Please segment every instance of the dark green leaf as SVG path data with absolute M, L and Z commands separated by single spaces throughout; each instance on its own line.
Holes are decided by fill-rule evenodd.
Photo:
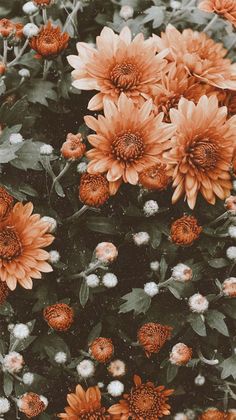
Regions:
M 213 329 L 215 329 L 225 336 L 229 336 L 229 334 L 227 326 L 224 320 L 225 319 L 225 315 L 220 312 L 216 310 L 208 310 L 206 314 L 206 320 L 209 326 Z
M 146 313 L 151 303 L 151 298 L 145 293 L 143 289 L 139 288 L 133 288 L 131 292 L 123 296 L 122 299 L 126 301 L 126 302 L 120 305 L 120 308 L 119 313 L 126 313 L 130 311 L 135 311 L 133 312 L 137 315 L 141 313 Z
M 199 314 L 192 314 L 188 317 L 188 321 L 191 325 L 193 329 L 198 335 L 202 336 L 206 336 L 206 330 L 205 323 L 203 320 L 201 315 Z
M 80 291 L 79 295 L 80 303 L 82 307 L 86 307 L 85 306 L 89 298 L 89 286 L 88 288 L 87 284 L 85 280 L 83 280 L 80 287 Z

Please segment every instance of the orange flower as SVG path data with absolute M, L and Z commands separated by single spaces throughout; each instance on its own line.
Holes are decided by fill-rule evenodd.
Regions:
M 179 366 L 185 365 L 191 360 L 192 356 L 192 348 L 189 347 L 183 343 L 177 343 L 172 349 L 170 354 L 170 358 L 169 359 L 172 364 Z
M 94 359 L 101 363 L 106 363 L 112 356 L 114 352 L 114 347 L 111 339 L 100 337 L 98 337 L 89 345 L 89 349 L 91 354 Z
M 22 38 L 23 34 L 23 24 L 19 23 L 12 22 L 11 20 L 5 18 L 0 20 L 0 35 L 5 38 L 11 35 L 13 35 L 17 38 Z
M 35 58 L 40 58 L 42 57 L 46 59 L 51 59 L 58 56 L 61 52 L 67 48 L 69 39 L 69 34 L 61 32 L 60 27 L 53 27 L 49 20 L 48 23 L 42 27 L 37 36 L 32 37 L 30 40 L 30 47 L 37 52 Z
M 149 166 L 159 162 L 162 152 L 169 147 L 169 139 L 174 131 L 174 126 L 162 122 L 163 114 L 159 114 L 156 118 L 151 112 L 152 108 L 152 101 L 147 101 L 139 110 L 135 107 L 134 103 L 123 94 L 121 94 L 117 106 L 112 102 L 108 100 L 104 102 L 104 111 L 105 117 L 99 115 L 98 120 L 91 116 L 85 116 L 85 123 L 97 133 L 88 136 L 88 140 L 95 147 L 86 153 L 90 161 L 88 165 L 88 173 L 106 172 L 108 181 L 110 182 L 110 190 L 111 194 L 115 194 L 122 181 L 127 182 L 134 185 L 138 183 L 139 173 Z
M 50 327 L 56 330 L 61 331 L 67 331 L 71 326 L 74 320 L 74 311 L 71 307 L 64 303 L 56 303 L 56 304 L 49 306 L 44 309 L 43 314 L 44 318 Z
M 227 415 L 223 412 L 222 412 L 215 408 L 210 408 L 204 412 L 199 418 L 199 420 L 225 420 L 227 419 Z
M 227 413 L 226 420 L 236 420 L 236 409 L 230 409 Z
M 67 136 L 66 140 L 63 144 L 61 149 L 61 153 L 64 158 L 67 159 L 74 160 L 79 159 L 84 155 L 86 148 L 85 144 L 83 142 L 82 135 L 79 133 L 75 135 L 71 133 L 70 132 Z
M 32 202 L 25 205 L 21 203 L 16 203 L 7 219 L 0 222 L 0 278 L 7 283 L 8 287 L 12 290 L 16 289 L 17 282 L 23 287 L 27 289 L 31 289 L 33 284 L 32 278 L 38 279 L 42 277 L 41 272 L 46 273 L 52 271 L 51 266 L 46 262 L 49 257 L 49 253 L 42 249 L 52 243 L 54 237 L 47 233 L 49 226 L 48 222 L 43 222 L 38 214 L 32 215 L 33 207 Z
M 46 408 L 44 402 L 41 400 L 39 395 L 35 393 L 31 392 L 27 393 L 26 392 L 23 396 L 22 395 L 18 401 L 18 406 L 20 411 L 26 415 L 29 418 L 35 417 L 41 414 L 45 409 Z
M 49 6 L 53 4 L 54 2 L 54 0 L 33 0 L 33 1 L 37 6 L 42 7 Z
M 171 226 L 171 238 L 172 242 L 178 245 L 187 246 L 191 246 L 194 241 L 198 239 L 200 234 L 202 230 L 202 227 L 198 225 L 198 223 L 197 219 L 193 216 L 192 216 L 185 215 L 173 222 Z
M 2 62 L 0 62 L 0 76 L 5 74 L 6 70 L 6 67 L 4 63 Z
M 4 303 L 9 293 L 9 289 L 6 283 L 2 281 L 0 281 L 0 305 Z
M 157 420 L 162 417 L 170 414 L 170 406 L 167 402 L 169 396 L 175 391 L 171 389 L 167 389 L 163 386 L 154 387 L 156 386 L 151 382 L 142 383 L 141 378 L 135 374 L 134 378 L 134 382 L 135 386 L 131 388 L 130 394 L 124 394 L 123 397 L 125 399 L 120 400 L 119 403 L 111 406 L 108 411 L 113 417 L 111 418 L 126 420 L 130 419 L 147 420 Z
M 0 221 L 2 221 L 7 218 L 13 207 L 14 203 L 14 198 L 8 193 L 6 189 L 0 186 Z
M 172 122 L 176 128 L 176 132 L 171 141 L 171 148 L 168 152 L 164 154 L 165 162 L 170 164 L 170 173 L 173 178 L 173 187 L 176 187 L 172 200 L 174 204 L 185 194 L 189 207 L 193 210 L 199 191 L 210 204 L 215 204 L 216 196 L 223 200 L 230 194 L 231 185 L 230 168 L 233 155 L 234 142 L 236 141 L 236 115 L 227 120 L 227 108 L 223 107 L 219 108 L 217 99 L 214 95 L 209 98 L 202 96 L 197 105 L 183 98 L 179 103 L 178 110 L 171 108 L 170 117 Z
M 86 173 L 82 175 L 78 191 L 79 193 L 79 197 L 80 201 L 86 205 L 93 207 L 100 207 L 108 200 L 110 196 L 109 187 L 109 183 L 104 175 L 100 174 L 90 174 Z
M 236 90 L 236 63 L 232 64 L 229 58 L 225 58 L 228 51 L 224 49 L 222 44 L 216 42 L 210 38 L 203 32 L 200 33 L 191 29 L 185 29 L 181 34 L 176 28 L 171 25 L 168 25 L 165 33 L 162 33 L 161 37 L 153 35 L 156 45 L 158 51 L 165 51 L 168 47 L 170 50 L 168 57 L 169 61 L 183 64 L 190 74 L 204 82 L 222 89 L 229 89 Z
M 168 53 L 164 51 L 160 54 L 156 55 L 153 39 L 144 40 L 143 34 L 139 33 L 132 42 L 131 30 L 127 27 L 123 28 L 120 35 L 116 35 L 110 28 L 105 27 L 97 39 L 97 50 L 88 44 L 80 42 L 76 45 L 80 56 L 68 55 L 68 61 L 75 70 L 71 73 L 74 80 L 73 85 L 75 88 L 85 90 L 95 90 L 100 91 L 90 101 L 88 105 L 88 109 L 93 110 L 98 110 L 103 108 L 103 99 L 106 98 L 111 100 L 116 103 L 122 91 L 136 103 L 142 104 L 144 101 L 143 97 L 148 98 L 153 87 L 161 77 L 161 73 L 167 71 L 167 61 L 162 58 Z
M 101 406 L 101 395 L 100 391 L 98 387 L 89 387 L 86 392 L 82 389 L 81 385 L 77 385 L 75 393 L 68 394 L 67 399 L 69 406 L 65 408 L 65 412 L 58 415 L 59 418 L 69 420 L 87 419 L 96 420 L 105 420 L 110 419 L 110 415 L 107 413 L 106 408 Z
M 171 178 L 168 174 L 166 165 L 161 163 L 157 163 L 143 170 L 139 175 L 139 183 L 144 187 L 151 190 L 158 190 L 160 191 L 166 188 L 169 184 L 171 180 Z
M 140 344 L 144 349 L 147 356 L 147 357 L 151 357 L 151 353 L 158 353 L 163 346 L 166 342 L 166 341 L 170 339 L 171 335 L 172 327 L 159 324 L 157 323 L 151 322 L 143 325 L 138 331 L 137 337 Z
M 221 17 L 226 19 L 230 22 L 236 27 L 236 7 L 235 0 L 205 0 L 201 1 L 198 7 L 205 12 L 214 13 L 218 14 Z

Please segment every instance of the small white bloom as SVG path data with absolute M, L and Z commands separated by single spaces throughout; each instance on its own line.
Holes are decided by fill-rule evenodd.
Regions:
M 87 169 L 87 163 L 85 162 L 80 162 L 77 166 L 77 172 L 80 174 L 86 173 Z
M 118 280 L 116 275 L 113 273 L 107 273 L 103 276 L 102 281 L 103 285 L 108 288 L 112 288 L 116 286 L 118 284 Z
M 232 297 L 236 297 L 236 277 L 230 277 L 225 280 L 224 281 L 222 285 L 223 294 L 226 296 Z
M 188 303 L 190 308 L 192 312 L 201 313 L 203 313 L 208 309 L 209 303 L 206 297 L 205 297 L 199 293 L 196 293 L 189 298 Z
M 193 275 L 192 270 L 191 268 L 186 265 L 182 263 L 178 263 L 172 270 L 172 276 L 176 281 L 185 282 L 191 280 Z
M 36 36 L 39 32 L 39 28 L 33 23 L 28 23 L 24 26 L 23 30 L 23 34 L 28 38 L 30 38 Z
M 186 414 L 184 413 L 178 413 L 174 416 L 174 420 L 189 420 Z
M 79 363 L 76 368 L 79 375 L 83 378 L 88 378 L 93 376 L 95 372 L 95 368 L 94 364 L 91 360 L 85 359 Z
M 53 218 L 48 216 L 44 216 L 40 219 L 43 221 L 49 224 L 48 232 L 50 233 L 54 233 L 56 231 L 57 225 L 57 221 Z
M 199 374 L 199 376 L 198 374 L 194 381 L 195 385 L 199 386 L 203 386 L 205 383 L 205 377 L 203 375 Z
M 126 371 L 126 367 L 125 363 L 121 360 L 118 359 L 113 361 L 109 364 L 108 369 L 109 373 L 114 377 L 120 377 L 125 375 Z
M 104 383 L 102 382 L 98 382 L 97 385 L 100 389 L 103 388 L 104 388 Z
M 59 364 L 63 364 L 66 363 L 67 359 L 67 354 L 65 352 L 61 351 L 60 351 L 56 353 L 54 357 L 55 362 Z
M 138 246 L 147 245 L 149 243 L 150 239 L 150 235 L 146 232 L 138 232 L 134 234 L 133 233 L 133 237 L 134 243 Z
M 117 380 L 110 382 L 107 387 L 108 393 L 114 397 L 118 397 L 119 396 L 123 393 L 124 389 L 124 384 L 121 382 Z
M 236 239 L 236 226 L 232 225 L 230 227 L 229 225 L 228 232 L 229 236 L 234 239 Z
M 143 207 L 143 210 L 146 217 L 150 217 L 158 213 L 159 207 L 158 203 L 154 200 L 149 200 L 147 201 L 146 201 Z
M 15 338 L 22 340 L 26 338 L 30 335 L 30 331 L 28 326 L 26 324 L 20 323 L 15 325 L 12 331 L 12 335 L 13 334 Z
M 38 11 L 38 7 L 32 2 L 34 1 L 29 1 L 25 3 L 22 8 L 23 12 L 29 15 L 31 15 Z
M 176 10 L 181 8 L 182 6 L 180 1 L 171 0 L 170 5 L 172 9 Z
M 120 10 L 120 14 L 119 12 L 121 18 L 125 20 L 127 20 L 133 17 L 134 11 L 133 7 L 132 7 L 128 5 L 123 5 Z
M 20 77 L 25 78 L 29 78 L 30 76 L 30 72 L 27 68 L 23 68 L 21 69 L 20 69 L 18 73 Z
M 10 323 L 7 328 L 8 328 L 8 331 L 11 332 L 12 332 L 13 328 L 14 328 L 14 324 L 12 323 Z
M 5 356 L 2 363 L 3 371 L 7 371 L 11 373 L 16 373 L 22 370 L 24 362 L 22 355 L 17 352 L 13 351 L 14 352 L 11 352 L 6 355 Z
M 195 412 L 193 410 L 189 409 L 188 408 L 185 412 L 187 416 L 188 420 L 195 420 Z
M 91 288 L 95 288 L 99 286 L 100 281 L 99 277 L 95 274 L 91 274 L 87 276 L 86 275 L 86 280 L 87 286 Z
M 49 262 L 53 264 L 57 264 L 60 260 L 60 255 L 58 251 L 56 250 L 52 250 L 50 251 L 49 252 Z
M 4 397 L 0 397 L 0 414 L 4 414 L 8 412 L 10 409 L 10 403 L 8 399 Z
M 235 260 L 236 258 L 236 247 L 234 246 L 229 247 L 226 251 L 226 256 L 231 260 Z
M 47 408 L 48 404 L 48 400 L 45 396 L 41 395 L 39 396 L 41 401 L 44 403 L 45 409 Z
M 31 385 L 34 381 L 34 374 L 29 372 L 28 372 L 24 374 L 22 378 L 23 383 L 26 385 Z
M 159 293 L 159 289 L 157 283 L 153 282 L 149 282 L 144 285 L 144 291 L 148 296 L 153 297 Z
M 100 242 L 96 247 L 94 252 L 96 259 L 105 264 L 108 264 L 113 262 L 118 256 L 118 252 L 117 248 L 113 243 L 109 242 Z
M 150 267 L 153 272 L 154 270 L 154 272 L 159 270 L 160 265 L 159 261 L 153 261 L 150 263 Z
M 40 154 L 43 155 L 51 155 L 53 152 L 53 147 L 49 144 L 43 144 L 40 148 Z
M 9 138 L 9 141 L 11 145 L 15 145 L 23 142 L 23 136 L 19 133 L 12 133 Z

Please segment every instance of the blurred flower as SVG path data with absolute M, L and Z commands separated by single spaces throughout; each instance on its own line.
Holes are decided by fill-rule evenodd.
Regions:
M 23 26 L 21 23 L 17 23 L 5 18 L 4 18 L 0 20 L 0 35 L 5 38 L 10 37 L 8 36 L 13 36 L 17 39 L 18 39 L 22 38 L 23 34 Z
M 223 294 L 226 296 L 231 297 L 236 297 L 236 277 L 229 277 L 223 282 L 222 286 L 223 290 Z
M 39 31 L 38 25 L 37 27 L 34 23 L 27 23 L 23 28 L 23 33 L 27 38 L 31 38 L 38 35 Z
M 87 163 L 85 162 L 80 162 L 77 166 L 77 171 L 78 173 L 83 174 L 87 172 Z
M 58 417 L 66 420 L 87 418 L 88 419 L 101 420 L 105 420 L 110 417 L 108 417 L 106 408 L 101 406 L 101 393 L 98 387 L 89 387 L 86 392 L 82 389 L 81 385 L 77 385 L 76 389 L 75 394 L 68 394 L 67 399 L 69 406 L 65 408 L 65 413 L 59 414 Z
M 12 331 L 12 333 L 16 339 L 23 340 L 25 339 L 30 335 L 30 331 L 28 325 L 21 323 L 15 325 Z
M 189 419 L 185 413 L 178 413 L 174 416 L 174 420 L 189 420 Z
M 178 245 L 186 246 L 190 246 L 198 239 L 200 234 L 202 230 L 202 227 L 198 225 L 198 223 L 197 219 L 193 216 L 183 215 L 185 216 L 183 216 L 172 223 L 170 233 L 172 242 Z
M 169 24 L 166 29 L 166 31 L 162 33 L 161 37 L 154 35 L 154 40 L 158 51 L 162 52 L 169 48 L 169 53 L 167 57 L 171 62 L 176 61 L 174 62 L 182 63 L 189 73 L 196 77 L 201 81 L 220 88 L 236 90 L 236 65 L 231 63 L 230 59 L 226 58 L 225 57 L 228 51 L 225 49 L 221 43 L 217 43 L 204 32 L 198 32 L 191 29 L 186 29 L 181 33 L 173 26 Z M 204 117 L 204 112 L 201 116 Z
M 38 10 L 38 8 L 33 1 L 27 1 L 23 6 L 22 8 L 23 12 L 29 15 L 31 15 L 37 12 Z
M 231 260 L 235 260 L 236 258 L 236 247 L 234 246 L 229 246 L 231 247 L 227 248 L 226 253 L 227 258 L 229 258 Z
M 6 65 L 2 62 L 0 62 L 0 76 L 4 75 L 6 71 Z
M 41 395 L 39 396 L 41 401 L 44 403 L 45 409 L 47 408 L 48 404 L 48 400 L 45 396 Z
M 236 409 L 230 409 L 227 413 L 227 415 L 226 420 L 236 420 Z
M 157 163 L 144 169 L 139 173 L 139 183 L 144 187 L 150 190 L 158 190 L 160 191 L 166 189 L 169 184 L 171 180 L 171 178 L 168 174 L 166 165 L 161 163 Z
M 107 389 L 108 393 L 114 397 L 117 397 L 121 395 L 124 391 L 124 384 L 121 382 L 117 380 L 113 380 L 115 381 L 112 381 L 108 384 Z
M 143 207 L 143 210 L 146 217 L 150 217 L 153 216 L 158 213 L 159 207 L 157 201 L 153 200 L 149 200 L 147 201 L 146 201 Z
M 9 289 L 6 283 L 7 282 L 4 282 L 0 280 L 0 305 L 1 305 L 5 302 L 7 297 L 8 297 L 10 289 L 9 291 Z
M 121 377 L 125 375 L 126 371 L 126 366 L 124 362 L 122 360 L 116 359 L 109 364 L 108 368 L 108 372 L 114 377 Z
M 95 249 L 95 255 L 96 259 L 97 259 L 103 263 L 108 264 L 113 262 L 118 256 L 118 251 L 116 247 L 113 243 L 107 242 L 102 242 L 98 244 Z
M 133 240 L 135 244 L 135 245 L 139 246 L 146 245 L 149 243 L 150 239 L 150 234 L 149 236 L 148 232 L 138 232 L 134 234 L 133 235 Z
M 60 255 L 58 251 L 56 250 L 52 250 L 50 251 L 49 252 L 49 262 L 52 264 L 57 264 L 60 260 Z
M 88 105 L 88 109 L 93 110 L 98 110 L 103 108 L 103 99 L 106 98 L 116 103 L 121 93 L 124 91 L 126 96 L 131 98 L 135 103 L 140 104 L 144 102 L 143 97 L 149 97 L 152 88 L 161 77 L 161 73 L 167 71 L 166 60 L 163 59 L 168 51 L 164 51 L 160 54 L 156 55 L 153 39 L 145 40 L 143 34 L 139 33 L 132 42 L 132 34 L 128 27 L 123 28 L 120 35 L 116 35 L 111 28 L 104 27 L 101 33 L 97 38 L 97 50 L 88 44 L 80 42 L 76 44 L 79 56 L 71 55 L 67 57 L 70 64 L 75 70 L 71 73 L 74 80 L 73 85 L 75 88 L 85 90 L 95 90 L 100 91 L 90 101 Z
M 100 281 L 99 277 L 95 274 L 91 274 L 87 276 L 86 275 L 86 280 L 87 286 L 91 288 L 95 288 L 99 286 L 100 282 Z
M 205 297 L 199 293 L 196 293 L 189 298 L 188 303 L 190 308 L 192 312 L 200 313 L 200 314 L 205 312 L 208 309 L 209 303 L 206 297 Z
M 59 364 L 65 364 L 67 360 L 67 354 L 65 352 L 61 351 L 60 351 L 56 353 L 54 357 L 55 362 Z
M 79 192 L 79 198 L 81 202 L 88 206 L 93 207 L 99 207 L 103 205 L 110 197 L 109 187 L 109 183 L 106 178 L 103 174 L 90 174 L 86 173 L 81 176 L 78 192 Z
M 62 144 L 61 151 L 62 156 L 66 159 L 73 160 L 80 159 L 84 154 L 86 150 L 86 147 L 83 141 L 82 135 L 79 133 L 75 135 L 71 133 L 70 132 L 67 136 L 66 141 Z
M 107 172 L 106 176 L 110 183 L 110 190 L 112 194 L 116 193 L 122 181 L 135 185 L 138 183 L 139 175 L 144 169 L 153 164 L 158 163 L 163 151 L 169 148 L 169 140 L 174 131 L 174 126 L 166 123 L 162 122 L 162 113 L 155 117 L 152 112 L 152 101 L 146 101 L 140 109 L 136 108 L 132 100 L 127 98 L 123 92 L 118 100 L 117 106 L 112 102 L 108 100 L 104 101 L 104 111 L 105 117 L 101 116 L 97 119 L 91 116 L 85 116 L 85 121 L 88 127 L 97 133 L 88 136 L 88 140 L 95 147 L 87 152 L 87 156 L 90 161 L 88 165 L 88 173 Z
M 150 357 L 152 353 L 158 353 L 162 347 L 163 347 L 167 340 L 169 340 L 171 336 L 172 327 L 152 322 L 146 323 L 138 330 L 137 337 L 140 344 L 144 349 L 147 357 Z
M 112 288 L 116 286 L 118 284 L 118 280 L 116 275 L 113 273 L 107 273 L 103 276 L 102 281 L 103 285 L 108 288 Z
M 12 210 L 14 203 L 14 198 L 9 194 L 5 188 L 0 186 L 0 222 L 6 219 Z
M 40 154 L 43 155 L 50 155 L 52 154 L 54 149 L 53 148 L 50 144 L 43 144 L 40 148 Z
M 54 2 L 56 0 L 33 0 L 36 5 L 40 7 L 51 6 Z
M 180 1 L 172 0 L 170 2 L 170 4 L 171 8 L 175 10 L 181 9 L 182 5 Z
M 10 409 L 10 403 L 8 399 L 4 397 L 0 397 L 0 414 L 4 414 L 8 412 Z
M 47 216 L 43 216 L 41 219 L 41 221 L 46 222 L 48 225 L 48 232 L 50 233 L 54 233 L 56 230 L 57 226 L 57 222 L 54 218 Z
M 74 319 L 74 311 L 71 307 L 64 303 L 56 303 L 56 304 L 49 306 L 44 309 L 43 314 L 44 318 L 50 327 L 56 330 L 61 331 L 66 331 L 70 328 L 73 323 Z
M 114 352 L 114 347 L 111 339 L 102 337 L 97 337 L 93 342 L 89 344 L 89 351 L 92 357 L 97 361 L 101 363 L 105 363 L 110 360 Z
M 167 402 L 169 397 L 174 391 L 166 389 L 162 386 L 155 387 L 152 382 L 142 383 L 141 378 L 135 374 L 134 378 L 134 382 L 135 386 L 131 388 L 130 394 L 124 394 L 123 399 L 119 401 L 119 403 L 111 406 L 108 411 L 113 416 L 116 418 L 122 418 L 122 420 L 128 420 L 129 418 L 140 419 L 144 418 L 150 420 L 155 420 L 165 415 L 170 415 L 170 406 Z
M 5 356 L 2 363 L 3 371 L 6 371 L 12 373 L 17 373 L 21 371 L 23 367 L 24 363 L 24 360 L 22 355 L 17 352 L 13 351 L 14 352 L 11 352 L 6 355 Z
M 225 203 L 224 205 L 227 210 L 232 214 L 236 215 L 236 196 L 233 196 L 231 195 L 225 199 Z
M 190 281 L 191 280 L 193 276 L 193 272 L 191 268 L 188 266 L 182 263 L 178 263 L 177 265 L 173 267 L 172 271 L 172 275 L 171 275 L 174 280 L 182 282 Z
M 236 239 L 236 226 L 232 225 L 230 227 L 229 225 L 228 232 L 229 236 L 234 239 Z
M 32 385 L 33 381 L 34 383 L 34 374 L 29 372 L 27 372 L 23 374 L 22 379 L 22 380 L 24 384 L 29 386 Z
M 69 39 L 69 35 L 61 31 L 60 27 L 54 27 L 49 20 L 46 25 L 45 25 L 40 29 L 39 33 L 32 37 L 30 43 L 31 48 L 36 51 L 36 58 L 40 58 L 51 59 L 58 56 L 61 52 L 67 48 Z
M 199 420 L 225 420 L 226 418 L 226 417 L 225 413 L 221 411 L 216 408 L 208 408 L 204 413 L 203 412 L 199 418 Z
M 153 272 L 154 270 L 154 272 L 159 270 L 160 265 L 159 261 L 153 261 L 150 263 L 150 267 Z
M 95 368 L 94 364 L 91 360 L 85 359 L 78 364 L 76 368 L 79 375 L 84 379 L 89 378 L 93 376 L 95 372 Z
M 195 377 L 194 384 L 195 382 L 195 385 L 199 386 L 203 386 L 205 383 L 205 377 L 203 375 L 199 374 Z
M 20 77 L 25 78 L 29 78 L 30 76 L 30 72 L 27 68 L 23 68 L 19 70 L 18 73 Z
M 170 354 L 170 358 L 169 359 L 172 364 L 179 366 L 185 365 L 191 360 L 192 356 L 192 348 L 189 347 L 183 343 L 177 343 L 177 344 L 173 346 Z
M 127 20 L 133 17 L 134 11 L 133 7 L 132 7 L 128 5 L 123 5 L 120 10 L 119 14 L 122 19 Z
M 159 293 L 159 291 L 158 284 L 154 282 L 147 282 L 144 286 L 144 291 L 148 296 L 153 297 Z
M 204 0 L 200 2 L 198 6 L 200 10 L 211 13 L 215 13 L 219 15 L 220 17 L 224 18 L 234 25 L 236 28 L 236 7 L 235 0 Z
M 41 248 L 48 247 L 53 241 L 54 237 L 47 233 L 48 229 L 48 224 L 44 222 L 40 219 L 40 215 L 36 214 L 32 215 L 33 209 L 32 203 L 23 204 L 19 202 L 14 207 L 9 215 L 7 220 L 1 222 L 0 229 L 0 278 L 7 283 L 8 287 L 12 290 L 16 289 L 17 282 L 23 287 L 27 289 L 31 289 L 33 285 L 32 278 L 41 278 L 41 272 L 45 273 L 53 271 L 51 267 L 47 262 L 50 254 Z
M 35 417 L 41 414 L 45 409 L 45 405 L 41 400 L 39 395 L 35 393 L 31 392 L 22 395 L 18 400 L 18 405 L 19 411 L 23 413 L 29 418 Z
M 12 133 L 9 138 L 9 141 L 11 145 L 14 145 L 22 143 L 24 139 L 23 140 L 23 136 L 19 133 Z

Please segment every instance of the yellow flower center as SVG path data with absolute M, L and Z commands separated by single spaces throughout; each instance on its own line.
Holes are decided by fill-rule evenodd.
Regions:
M 143 140 L 139 133 L 135 133 L 127 132 L 122 134 L 121 134 L 116 137 L 112 144 L 112 151 L 117 160 L 120 160 L 125 162 L 126 163 L 131 163 L 136 160 L 143 156 L 144 152 L 144 145 Z
M 18 234 L 11 228 L 4 228 L 0 233 L 0 258 L 8 260 L 13 260 L 11 259 L 15 258 L 20 255 L 22 251 L 22 247 Z
M 135 63 L 125 62 L 117 64 L 112 68 L 112 69 L 110 73 L 110 77 L 113 84 L 122 91 L 126 91 L 135 86 L 139 83 L 140 79 L 140 74 Z

